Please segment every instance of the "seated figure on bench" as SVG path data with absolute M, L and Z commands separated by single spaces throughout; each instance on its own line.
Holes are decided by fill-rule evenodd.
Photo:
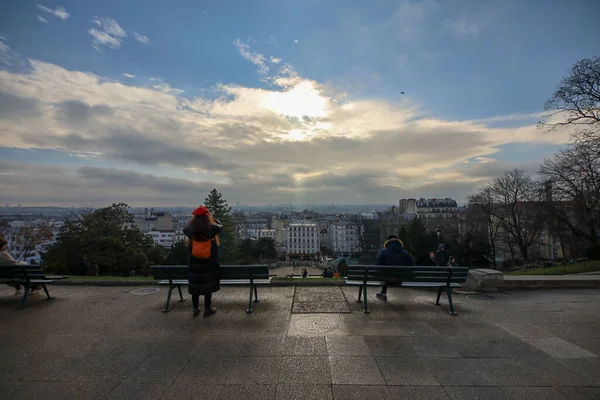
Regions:
M 414 265 L 412 258 L 409 254 L 403 247 L 402 241 L 395 235 L 390 235 L 384 244 L 384 248 L 379 251 L 376 260 L 375 265 L 402 266 L 410 266 Z M 381 292 L 376 295 L 379 298 L 383 300 L 387 300 L 387 285 L 383 285 Z
M 24 263 L 15 260 L 10 254 L 7 249 L 8 245 L 8 241 L 2 236 L 0 236 L 0 268 L 2 267 L 15 265 L 24 264 Z M 17 283 L 6 283 L 7 285 L 13 287 L 18 291 L 23 287 Z
M 202 206 L 194 210 L 192 219 L 183 232 L 189 238 L 188 249 L 189 286 L 187 291 L 192 295 L 193 307 L 193 316 L 196 317 L 200 314 L 199 305 L 199 296 L 203 294 L 205 302 L 204 318 L 217 312 L 212 306 L 212 293 L 216 292 L 220 290 L 220 269 L 218 252 L 219 240 L 218 234 L 222 231 L 223 226 L 214 219 L 210 213 L 207 207 Z M 210 244 L 210 250 L 209 257 L 205 259 L 201 258 L 195 256 L 193 246 L 196 241 Z

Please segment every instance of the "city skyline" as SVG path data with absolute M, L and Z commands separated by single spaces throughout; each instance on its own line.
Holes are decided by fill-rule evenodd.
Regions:
M 401 197 L 452 197 L 463 203 L 468 195 L 507 169 L 520 168 L 535 174 L 542 159 L 556 152 L 568 140 L 570 129 L 544 132 L 535 126 L 543 114 L 543 105 L 576 60 L 593 55 L 582 37 L 595 37 L 598 2 L 579 0 L 588 12 L 575 18 L 569 1 L 490 4 L 468 0 L 454 1 L 379 1 L 375 6 L 360 2 L 238 3 L 234 6 L 185 1 L 176 6 L 160 2 L 104 2 L 93 4 L 74 1 L 4 2 L 0 9 L 0 187 L 2 204 L 64 206 L 92 204 L 99 206 L 122 202 L 141 207 L 160 204 L 166 207 L 200 203 L 215 186 L 231 204 L 396 204 Z

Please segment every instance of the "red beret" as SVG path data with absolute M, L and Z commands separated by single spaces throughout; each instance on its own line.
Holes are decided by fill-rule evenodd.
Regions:
M 209 211 L 207 207 L 203 206 L 202 206 L 200 207 L 199 207 L 192 212 L 192 215 L 197 216 L 209 215 Z

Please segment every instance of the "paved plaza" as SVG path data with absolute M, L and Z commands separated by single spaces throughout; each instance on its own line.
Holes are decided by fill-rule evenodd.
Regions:
M 167 291 L 143 295 L 132 294 L 133 287 L 51 286 L 52 301 L 44 301 L 40 294 L 29 299 L 27 309 L 17 310 L 20 298 L 7 287 L 0 288 L 0 392 L 2 399 L 306 399 L 482 399 L 573 400 L 600 399 L 600 290 L 584 289 L 510 292 L 472 298 L 460 293 L 455 296 L 456 316 L 449 316 L 446 298 L 440 307 L 434 306 L 435 292 L 390 288 L 387 304 L 376 299 L 372 289 L 369 294 L 371 314 L 365 316 L 356 302 L 357 287 L 259 287 L 260 300 L 251 316 L 246 314 L 248 287 L 224 287 L 213 299 L 218 312 L 214 317 L 192 319 L 191 301 L 172 303 L 172 312 L 161 314 Z M 308 307 L 312 299 L 321 306 Z

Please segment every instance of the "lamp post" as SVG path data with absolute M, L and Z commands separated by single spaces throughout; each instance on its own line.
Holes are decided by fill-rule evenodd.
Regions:
M 436 228 L 435 233 L 436 231 L 437 239 L 437 243 L 439 249 L 440 240 L 440 238 L 441 232 L 442 230 L 440 225 L 439 224 Z

